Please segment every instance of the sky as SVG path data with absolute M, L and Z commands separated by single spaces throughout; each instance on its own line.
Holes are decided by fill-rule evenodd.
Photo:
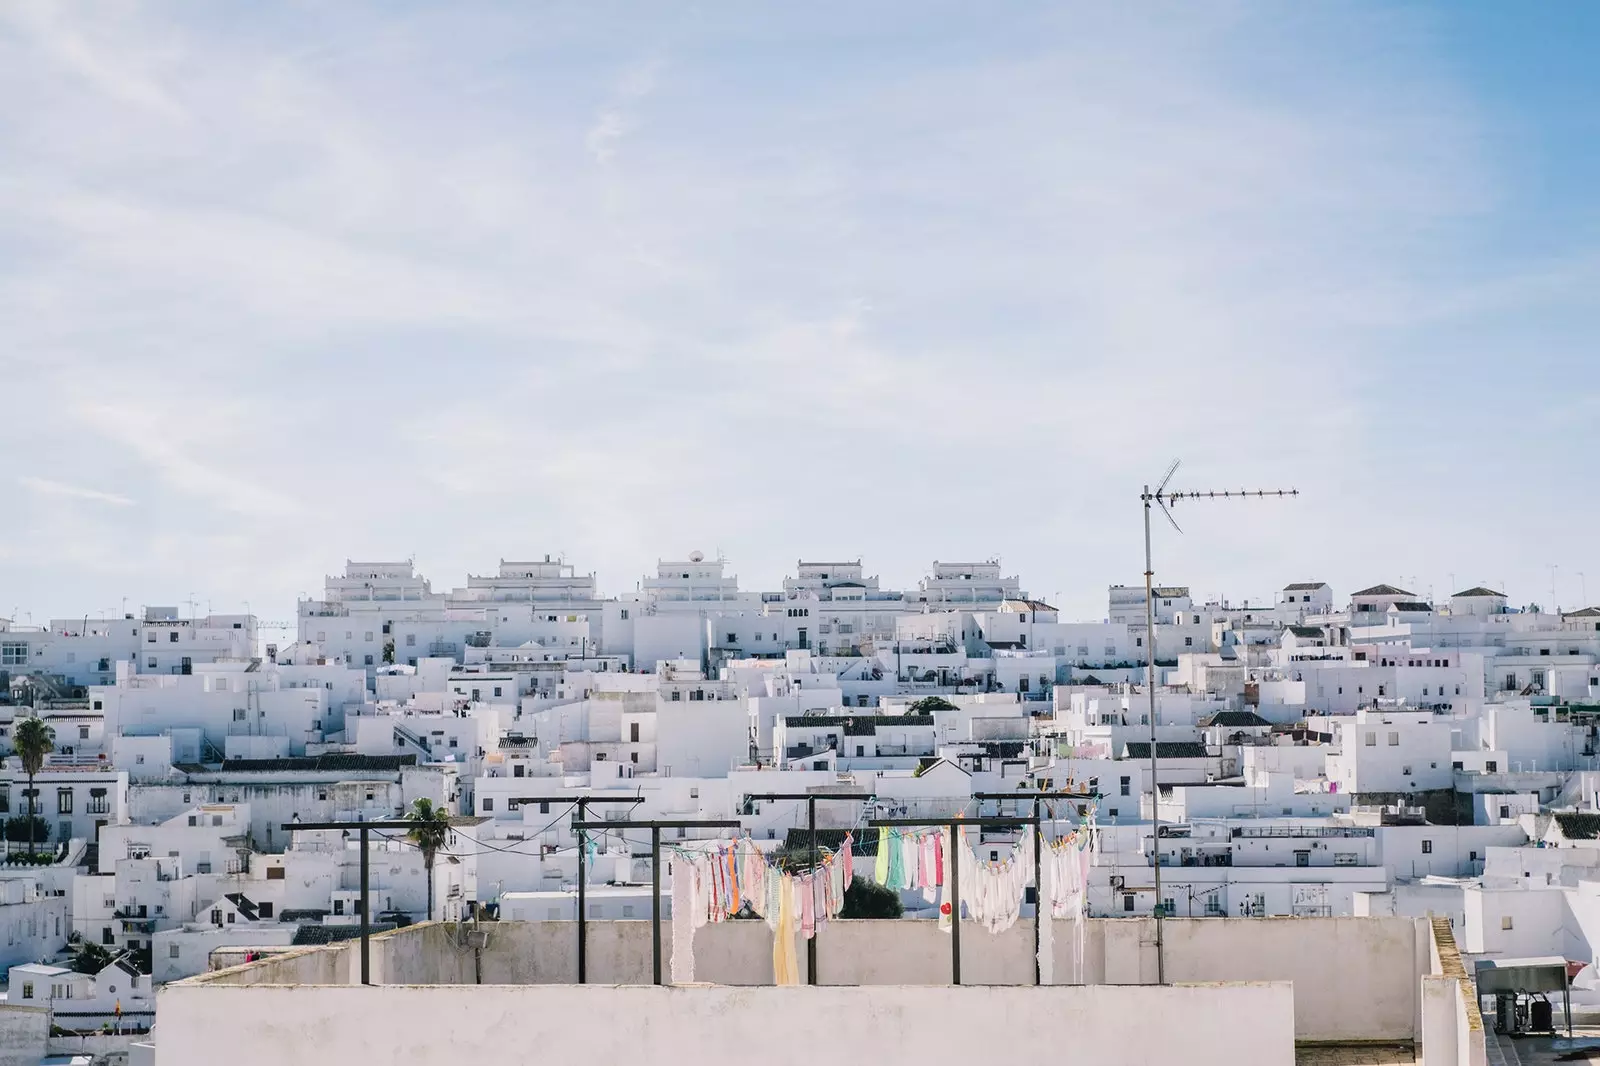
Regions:
M 991 559 L 1075 619 L 1104 616 L 1107 584 L 1142 580 L 1141 488 L 1181 458 L 1175 489 L 1297 487 L 1293 500 L 1185 503 L 1153 529 L 1156 581 L 1259 602 L 1291 580 L 1329 580 L 1340 594 L 1384 580 L 1437 598 L 1474 583 L 1506 587 L 1515 604 L 1583 601 L 1600 502 L 1588 486 L 1600 439 L 1595 347 L 1600 306 L 1600 66 L 1591 62 L 1600 7 L 1557 2 L 1534 18 L 1498 3 L 955 4 L 279 3 L 13 1 L 0 7 L 0 446 L 8 482 L 0 538 L 0 614 L 23 622 L 177 604 L 284 619 L 348 559 L 412 559 L 440 590 L 511 559 L 560 554 L 614 595 L 691 549 L 725 557 L 745 588 L 775 588 L 799 558 L 858 558 L 889 587 L 913 587 L 934 560 Z

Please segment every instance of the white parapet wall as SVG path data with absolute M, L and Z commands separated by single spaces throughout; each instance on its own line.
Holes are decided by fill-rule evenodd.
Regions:
M 1284 982 L 1133 987 L 822 987 L 818 988 L 450 985 L 389 987 L 236 985 L 202 981 L 175 984 L 163 989 L 155 1066 L 282 1066 L 329 1066 L 397 1062 L 425 1066 L 523 1061 L 692 1063 L 697 1066 L 813 1066 L 820 1059 L 842 1055 L 883 1066 L 926 1066 L 937 1063 L 1062 1060 L 1108 1066 L 1286 1066 L 1294 1061 L 1293 990 Z

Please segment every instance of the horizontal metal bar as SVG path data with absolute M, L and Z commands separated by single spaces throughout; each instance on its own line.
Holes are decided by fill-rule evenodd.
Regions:
M 578 830 L 655 829 L 660 828 L 742 828 L 742 822 L 735 820 L 681 820 L 669 821 L 632 820 L 628 821 L 574 821 L 571 828 Z
M 972 794 L 975 800 L 1037 799 L 1093 798 L 1097 793 L 1087 792 L 981 792 Z
M 627 803 L 636 804 L 646 802 L 644 797 L 604 797 L 585 795 L 559 795 L 555 796 L 527 796 L 507 797 L 507 803 L 522 803 L 543 802 L 576 804 L 581 801 L 588 804 L 609 803 Z
M 853 794 L 765 793 L 761 794 L 745 793 L 745 799 L 768 801 L 799 800 L 840 801 L 859 801 L 877 799 L 876 794 L 870 793 Z
M 988 826 L 1013 826 L 1034 824 L 1036 820 L 1032 815 L 1026 816 L 966 818 L 961 817 L 940 819 L 872 819 L 867 822 L 868 827 L 947 827 L 951 825 Z
M 310 823 L 306 822 L 297 822 L 283 823 L 281 828 L 287 831 L 304 830 L 321 830 L 344 829 L 354 830 L 365 829 L 382 829 L 386 830 L 399 829 L 411 830 L 419 823 L 412 820 L 325 822 Z

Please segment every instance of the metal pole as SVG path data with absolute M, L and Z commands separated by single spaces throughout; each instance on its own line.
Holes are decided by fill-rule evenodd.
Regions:
M 1151 493 L 1148 484 L 1144 488 L 1144 530 L 1146 565 L 1145 571 L 1147 630 L 1147 686 L 1149 698 L 1151 776 L 1150 787 L 1154 860 L 1155 926 L 1155 938 L 1158 984 L 1165 985 L 1163 913 L 1161 882 L 1161 851 L 1159 832 L 1158 744 L 1156 722 L 1156 641 L 1153 600 L 1153 575 L 1150 520 L 1151 516 Z
M 360 879 L 360 973 L 362 985 L 370 985 L 370 929 L 369 906 L 369 830 L 364 823 L 359 829 L 359 841 L 361 852 Z
M 579 851 L 577 863 L 578 879 L 577 902 L 578 911 L 577 924 L 578 936 L 577 959 L 577 980 L 580 985 L 585 984 L 587 972 L 586 963 L 586 830 L 578 830 Z M 586 822 L 586 800 L 580 798 L 577 802 L 578 822 Z
M 965 846 L 960 837 L 958 822 L 951 822 L 950 827 L 951 837 L 950 848 L 952 852 L 951 871 L 952 929 L 952 983 L 956 986 L 961 985 L 961 955 L 960 951 L 961 901 L 959 883 L 959 870 L 961 863 L 961 856 L 955 849 Z
M 808 820 L 810 832 L 810 858 L 813 878 L 815 878 L 819 859 L 818 840 L 816 822 L 816 800 L 814 796 L 808 798 Z M 814 930 L 812 937 L 807 940 L 807 970 L 808 984 L 814 986 L 818 984 L 817 967 L 817 952 L 816 935 Z M 813 880 L 813 897 L 815 894 L 815 885 Z
M 1037 797 L 1034 801 L 1034 824 L 1035 846 L 1034 880 L 1036 908 L 1034 961 L 1035 965 L 1035 985 L 1042 985 L 1042 969 L 1039 957 L 1042 946 L 1042 923 L 1048 919 L 1045 914 L 1045 901 L 1042 895 L 1042 840 L 1041 801 Z
M 660 826 L 652 826 L 651 830 L 652 844 L 652 946 L 653 983 L 658 986 L 662 985 L 661 958 L 660 872 Z

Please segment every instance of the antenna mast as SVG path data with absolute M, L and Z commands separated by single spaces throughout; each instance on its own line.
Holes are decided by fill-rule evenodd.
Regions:
M 1182 461 L 1174 460 L 1153 492 L 1146 483 L 1140 496 L 1143 506 L 1145 552 L 1147 682 L 1150 732 L 1150 786 L 1155 904 L 1154 910 L 1158 984 L 1165 985 L 1164 928 L 1165 908 L 1161 893 L 1161 862 L 1156 695 L 1156 643 L 1152 554 L 1151 549 L 1151 503 L 1156 503 L 1178 534 L 1183 532 L 1171 514 L 1171 508 L 1182 500 L 1286 497 L 1299 496 L 1298 489 L 1246 490 L 1168 491 L 1168 486 Z

